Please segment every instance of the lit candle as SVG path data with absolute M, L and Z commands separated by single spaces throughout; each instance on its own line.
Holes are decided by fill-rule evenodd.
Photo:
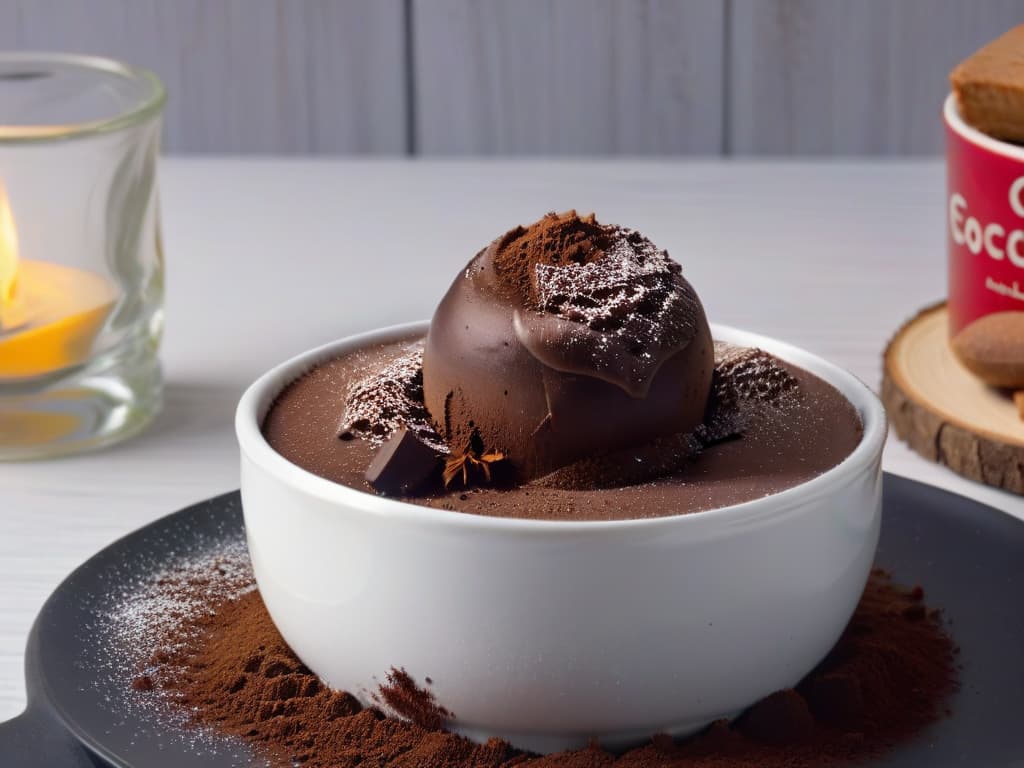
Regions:
M 115 287 L 106 279 L 94 273 L 47 262 L 20 258 L 16 225 L 4 186 L 0 182 L 0 380 L 37 377 L 79 364 L 89 357 L 92 345 L 116 300 Z

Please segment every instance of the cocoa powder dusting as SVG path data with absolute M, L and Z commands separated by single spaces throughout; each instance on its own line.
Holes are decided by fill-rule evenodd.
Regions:
M 948 700 L 956 688 L 955 646 L 943 628 L 940 612 L 925 606 L 923 590 L 898 587 L 883 571 L 874 571 L 851 623 L 827 659 L 793 690 L 781 691 L 757 703 L 733 723 L 717 722 L 695 737 L 680 742 L 657 734 L 646 744 L 618 756 L 599 747 L 538 757 L 517 751 L 498 738 L 481 745 L 438 729 L 450 715 L 401 668 L 392 669 L 378 695 L 388 707 L 419 722 L 387 717 L 376 708 L 364 708 L 351 694 L 329 690 L 296 658 L 279 635 L 256 591 L 210 589 L 219 577 L 214 565 L 206 579 L 166 580 L 161 605 L 194 605 L 196 586 L 211 598 L 205 611 L 183 611 L 181 620 L 168 622 L 167 613 L 153 618 L 145 636 L 153 648 L 139 650 L 151 657 L 140 660 L 133 696 L 152 697 L 185 713 L 188 723 L 247 740 L 275 765 L 315 768 L 406 766 L 411 768 L 529 766 L 533 768 L 591 768 L 614 765 L 623 768 L 815 768 L 855 765 L 917 735 L 947 712 Z
M 561 214 L 550 213 L 529 228 L 519 226 L 509 231 L 499 241 L 494 265 L 504 283 L 518 298 L 536 307 L 539 303 L 532 277 L 537 265 L 565 266 L 572 264 L 585 264 L 601 258 L 614 241 L 608 229 L 598 223 L 594 214 L 579 217 L 574 209 Z
M 377 698 L 397 715 L 405 718 L 429 730 L 438 730 L 454 715 L 437 703 L 432 692 L 417 685 L 415 679 L 403 668 L 392 668 L 387 675 L 386 682 L 379 687 Z M 428 686 L 431 681 L 427 678 Z

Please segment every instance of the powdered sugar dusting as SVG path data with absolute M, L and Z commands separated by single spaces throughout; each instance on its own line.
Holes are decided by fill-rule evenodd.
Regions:
M 424 402 L 422 365 L 424 341 L 408 343 L 406 350 L 382 368 L 370 371 L 353 383 L 346 396 L 339 434 L 340 439 L 351 439 L 359 437 L 379 446 L 403 425 L 433 448 L 447 452 L 447 446 L 434 428 Z
M 673 339 L 687 340 L 693 336 L 698 308 L 693 294 L 682 279 L 680 265 L 636 231 L 615 227 L 611 232 L 612 242 L 601 257 L 590 261 L 559 264 L 538 263 L 534 265 L 534 289 L 539 310 L 584 325 L 588 328 L 629 342 L 627 349 L 639 357 L 652 357 L 652 346 L 671 346 Z
M 194 626 L 202 615 L 213 615 L 213 607 L 236 599 L 256 588 L 244 538 L 224 543 L 222 547 L 193 559 L 183 559 L 157 573 L 135 591 L 128 594 L 111 612 L 110 623 L 118 646 L 148 655 L 134 662 L 136 676 L 132 686 L 141 691 L 149 690 L 153 685 L 149 675 L 176 673 L 169 661 L 177 656 L 192 638 L 186 628 Z
M 91 618 L 80 628 L 89 645 L 89 659 L 85 662 L 95 669 L 94 684 L 112 725 L 129 744 L 141 744 L 216 756 L 219 764 L 227 766 L 267 766 L 243 741 L 195 724 L 190 710 L 179 705 L 173 693 L 161 687 L 161 680 L 187 672 L 178 661 L 189 644 L 200 632 L 199 625 L 225 603 L 237 600 L 256 589 L 243 532 L 226 521 L 215 533 L 190 531 L 188 527 L 178 528 L 169 540 L 155 536 L 150 540 L 162 548 L 157 555 L 144 550 L 129 554 L 130 558 L 100 579 L 110 584 L 110 592 L 86 596 Z

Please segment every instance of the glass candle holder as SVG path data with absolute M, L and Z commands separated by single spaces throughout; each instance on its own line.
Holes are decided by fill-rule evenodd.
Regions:
M 36 458 L 77 452 L 105 445 L 140 431 L 160 409 L 163 382 L 157 356 L 163 317 L 163 260 L 158 211 L 157 172 L 161 115 L 166 93 L 154 74 L 101 58 L 57 54 L 0 53 L 0 459 Z

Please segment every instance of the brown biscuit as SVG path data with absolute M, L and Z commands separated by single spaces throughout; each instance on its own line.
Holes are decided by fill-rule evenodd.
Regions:
M 1024 25 L 1020 25 L 984 46 L 958 65 L 952 72 L 950 78 L 962 118 L 970 125 L 990 136 L 1007 141 L 1024 143 Z
M 987 315 L 973 322 L 958 333 L 952 340 L 952 349 L 961 363 L 973 373 L 991 386 L 1012 389 L 1024 389 L 1024 312 L 1006 311 Z

